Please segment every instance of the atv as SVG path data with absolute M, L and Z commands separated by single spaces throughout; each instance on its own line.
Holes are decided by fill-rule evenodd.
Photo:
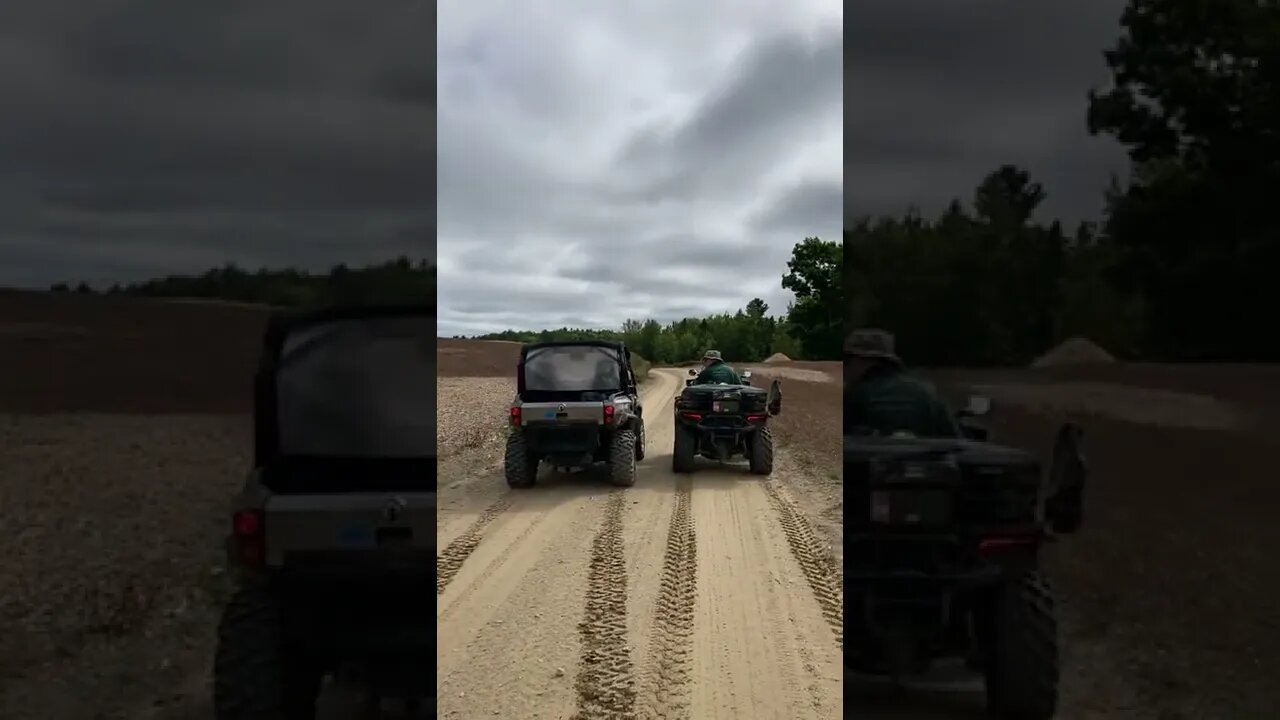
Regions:
M 845 561 L 852 633 L 844 664 L 855 673 L 900 679 L 926 673 L 938 659 L 960 659 L 983 676 L 988 707 L 995 717 L 1022 720 L 1049 720 L 1056 711 L 1059 673 L 1057 628 L 1052 591 L 1039 565 L 1043 544 L 1080 529 L 1086 468 L 1081 451 L 1082 429 L 1068 422 L 1059 430 L 1048 474 L 1030 453 L 986 441 L 987 430 L 972 423 L 991 409 L 987 398 L 974 398 L 960 414 L 962 438 L 875 437 L 852 431 L 844 436 L 844 480 L 851 503 L 847 516 L 852 525 Z
M 671 468 L 678 473 L 695 472 L 695 460 L 697 456 L 724 462 L 734 457 L 746 456 L 751 474 L 768 475 L 772 472 L 774 452 L 772 435 L 767 424 L 769 417 L 781 413 L 781 391 L 779 381 L 774 380 L 767 391 L 750 385 L 750 371 L 744 371 L 742 385 L 710 384 L 696 384 L 696 377 L 686 380 L 685 387 L 674 403 L 675 435 Z M 697 370 L 690 368 L 689 375 L 696 376 Z
M 435 553 L 436 465 L 434 306 L 417 307 L 357 307 L 273 316 L 268 325 L 255 385 L 254 420 L 254 466 L 233 505 L 227 549 L 238 585 L 220 615 L 213 669 L 213 711 L 218 720 L 314 718 L 326 677 L 362 677 L 371 707 L 397 697 L 412 706 L 435 696 L 427 681 L 434 666 L 435 634 L 430 587 Z
M 618 486 L 632 486 L 636 479 L 636 462 L 644 458 L 646 440 L 642 406 L 628 348 L 621 342 L 591 341 L 566 341 L 527 344 L 522 347 L 517 370 L 517 395 L 510 408 L 505 461 L 505 478 L 510 488 L 534 487 L 541 463 L 567 471 L 584 469 L 597 463 L 607 463 L 610 482 Z

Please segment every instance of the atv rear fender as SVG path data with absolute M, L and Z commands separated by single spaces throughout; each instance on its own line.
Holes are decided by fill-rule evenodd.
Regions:
M 780 414 L 782 401 L 781 385 L 780 380 L 774 379 L 771 384 L 766 402 L 766 408 L 769 415 L 776 416 Z
M 1087 463 L 1082 451 L 1083 430 L 1075 423 L 1066 423 L 1060 428 L 1054 445 L 1049 480 L 1049 490 L 1045 505 L 1045 518 L 1055 534 L 1070 534 L 1079 530 L 1083 521 L 1083 494 L 1087 476 Z

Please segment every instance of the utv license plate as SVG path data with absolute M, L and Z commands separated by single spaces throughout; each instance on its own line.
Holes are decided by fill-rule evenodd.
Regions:
M 729 400 L 731 401 L 713 401 L 713 411 L 718 413 L 722 412 L 727 413 L 738 412 L 738 405 L 737 401 Z
M 949 521 L 950 511 L 949 495 L 944 492 L 904 492 L 872 491 L 870 501 L 870 519 L 873 523 L 888 525 L 930 525 L 943 524 Z
M 403 527 L 381 527 L 376 530 L 377 545 L 380 547 L 387 547 L 406 546 L 412 544 L 413 537 L 411 528 Z
M 376 546 L 375 535 L 372 528 L 366 524 L 359 524 L 345 527 L 339 532 L 339 545 L 344 548 L 354 549 L 355 548 L 370 548 Z

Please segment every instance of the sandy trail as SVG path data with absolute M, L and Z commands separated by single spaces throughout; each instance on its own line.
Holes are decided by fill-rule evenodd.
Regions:
M 704 462 L 693 476 L 677 476 L 669 470 L 674 431 L 672 400 L 683 382 L 678 370 L 655 370 L 644 392 L 649 446 L 634 488 L 613 489 L 596 472 L 563 476 L 545 471 L 534 489 L 512 493 L 489 479 L 476 485 L 497 488 L 483 503 L 440 517 L 438 572 L 438 714 L 446 718 L 738 718 L 821 719 L 842 717 L 841 594 L 808 524 L 786 491 L 787 478 L 776 473 L 767 483 L 741 469 Z

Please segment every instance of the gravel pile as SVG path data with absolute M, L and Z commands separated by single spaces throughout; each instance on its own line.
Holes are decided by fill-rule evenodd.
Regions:
M 443 458 L 499 440 L 505 431 L 510 404 L 515 394 L 516 382 L 509 378 L 477 377 L 449 377 L 438 379 L 437 384 L 439 394 L 437 443 L 439 455 Z
M 1032 367 L 1037 368 L 1058 367 L 1063 366 L 1108 364 L 1116 362 L 1115 357 L 1101 347 L 1087 339 L 1078 337 L 1069 339 L 1033 362 Z

